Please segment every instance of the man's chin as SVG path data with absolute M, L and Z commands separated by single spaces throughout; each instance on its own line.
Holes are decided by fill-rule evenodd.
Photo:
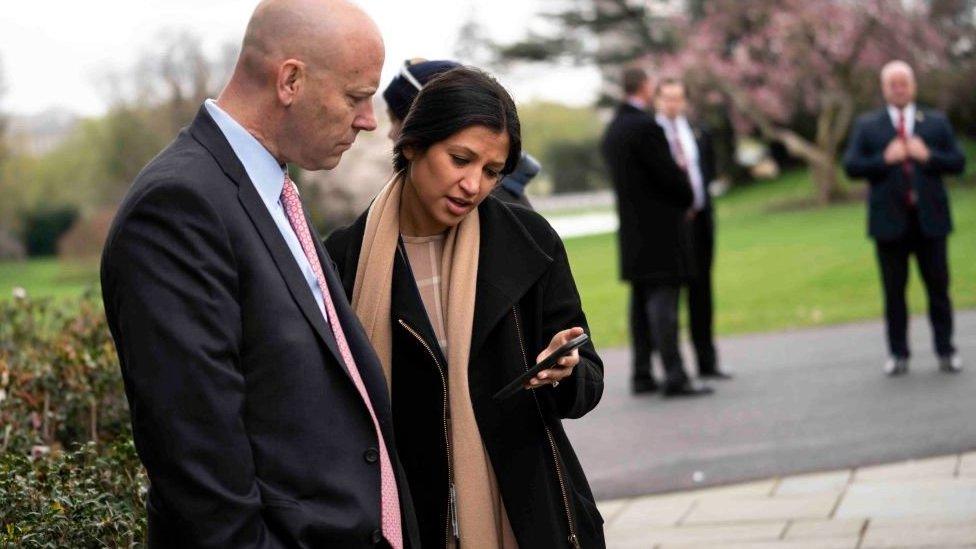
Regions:
M 336 168 L 339 164 L 343 153 L 341 153 L 335 155 L 329 156 L 319 161 L 315 167 L 310 169 L 313 171 L 330 170 Z

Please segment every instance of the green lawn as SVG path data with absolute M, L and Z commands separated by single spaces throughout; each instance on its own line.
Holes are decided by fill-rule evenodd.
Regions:
M 23 287 L 31 296 L 60 298 L 78 296 L 87 289 L 94 288 L 99 285 L 98 267 L 96 262 L 61 262 L 53 258 L 45 258 L 19 262 L 0 262 L 0 299 L 10 297 L 14 288 Z
M 865 235 L 866 213 L 864 204 L 860 201 L 824 208 L 792 209 L 783 207 L 811 195 L 811 185 L 805 171 L 786 174 L 778 180 L 738 189 L 717 200 L 718 216 L 717 254 L 715 267 L 716 325 L 720 334 L 765 331 L 881 317 L 882 311 L 880 283 L 872 243 Z M 619 282 L 615 234 L 569 239 L 566 245 L 596 342 L 602 346 L 622 345 L 627 341 L 627 286 Z M 97 264 L 62 263 L 50 258 L 25 262 L 0 263 L 0 300 L 11 295 L 12 288 L 23 287 L 33 296 L 72 297 L 98 284 Z M 976 185 L 953 185 L 950 191 L 956 230 L 949 240 L 953 298 L 956 308 L 976 307 Z M 925 312 L 925 301 L 915 268 L 910 283 L 910 302 L 913 312 Z M 976 146 L 969 142 L 970 169 L 966 179 L 974 182 Z
M 881 317 L 882 309 L 880 281 L 872 242 L 866 236 L 866 207 L 861 201 L 829 207 L 790 211 L 782 207 L 810 194 L 810 182 L 805 172 L 790 173 L 778 180 L 740 189 L 718 200 L 717 256 L 714 270 L 716 327 L 720 334 L 765 331 Z M 618 281 L 616 236 L 608 234 L 567 240 L 566 245 L 594 337 L 599 346 L 622 345 L 627 341 L 627 286 Z M 953 186 L 950 191 L 956 232 L 950 237 L 951 290 L 956 308 L 976 307 L 976 186 Z M 925 300 L 917 270 L 913 267 L 910 289 L 910 305 L 913 312 L 925 312 Z

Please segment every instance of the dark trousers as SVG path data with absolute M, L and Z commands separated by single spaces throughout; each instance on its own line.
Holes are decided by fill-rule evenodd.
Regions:
M 713 330 L 712 266 L 714 255 L 715 227 L 712 210 L 708 209 L 699 213 L 692 222 L 693 236 L 693 244 L 696 273 L 688 282 L 687 291 L 691 337 L 696 354 L 698 374 L 716 373 L 717 361 Z
M 680 285 L 676 283 L 649 283 L 633 282 L 632 287 L 631 318 L 632 335 L 634 343 L 634 379 L 652 379 L 651 366 L 651 354 L 654 349 L 658 349 L 665 371 L 665 384 L 669 386 L 680 386 L 688 380 L 680 353 L 678 307 Z
M 717 359 L 713 331 L 712 267 L 714 255 L 715 228 L 711 209 L 699 213 L 692 223 L 692 238 L 696 268 L 696 275 L 689 280 L 686 285 L 691 336 L 697 360 L 698 375 L 716 372 L 717 366 Z M 632 285 L 630 310 L 631 339 L 633 346 L 633 374 L 635 378 L 646 379 L 652 376 L 651 359 L 654 348 L 652 329 L 646 310 L 645 285 L 636 283 Z
M 928 298 L 928 313 L 933 332 L 935 349 L 938 355 L 945 356 L 953 354 L 955 350 L 952 344 L 953 318 L 951 301 L 949 295 L 949 276 L 946 237 L 929 238 L 921 234 L 917 214 L 909 214 L 908 228 L 905 235 L 897 240 L 876 242 L 876 249 L 884 291 L 887 337 L 890 355 L 907 359 L 910 355 L 907 338 L 908 316 L 906 297 L 910 255 L 915 255 Z

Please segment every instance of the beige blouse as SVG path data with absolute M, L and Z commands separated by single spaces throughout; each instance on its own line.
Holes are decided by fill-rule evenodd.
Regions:
M 447 340 L 445 324 L 445 305 L 442 301 L 441 285 L 442 281 L 441 271 L 446 232 L 438 235 L 419 237 L 401 235 L 409 262 L 424 306 L 442 352 L 447 356 Z

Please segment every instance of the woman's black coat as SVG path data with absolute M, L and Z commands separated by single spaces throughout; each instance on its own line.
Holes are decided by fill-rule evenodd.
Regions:
M 578 325 L 589 331 L 562 242 L 543 217 L 525 208 L 507 205 L 490 196 L 480 204 L 481 241 L 469 371 L 469 389 L 478 426 L 498 481 L 506 510 L 520 547 L 543 548 L 572 548 L 571 527 L 581 548 L 604 547 L 603 523 L 587 481 L 560 420 L 581 417 L 595 407 L 603 393 L 603 366 L 591 342 L 580 349 L 580 361 L 572 374 L 557 386 L 522 392 L 500 403 L 491 396 L 523 371 L 548 344 L 555 333 Z M 448 464 L 442 420 L 444 400 L 442 373 L 447 374 L 446 361 L 439 350 L 403 252 L 398 251 L 394 266 L 391 308 L 393 335 L 393 413 L 398 452 L 408 474 L 422 532 L 423 547 L 441 547 L 451 526 L 447 514 Z M 366 219 L 365 212 L 353 225 L 334 232 L 325 242 L 342 278 L 348 296 L 352 293 Z

